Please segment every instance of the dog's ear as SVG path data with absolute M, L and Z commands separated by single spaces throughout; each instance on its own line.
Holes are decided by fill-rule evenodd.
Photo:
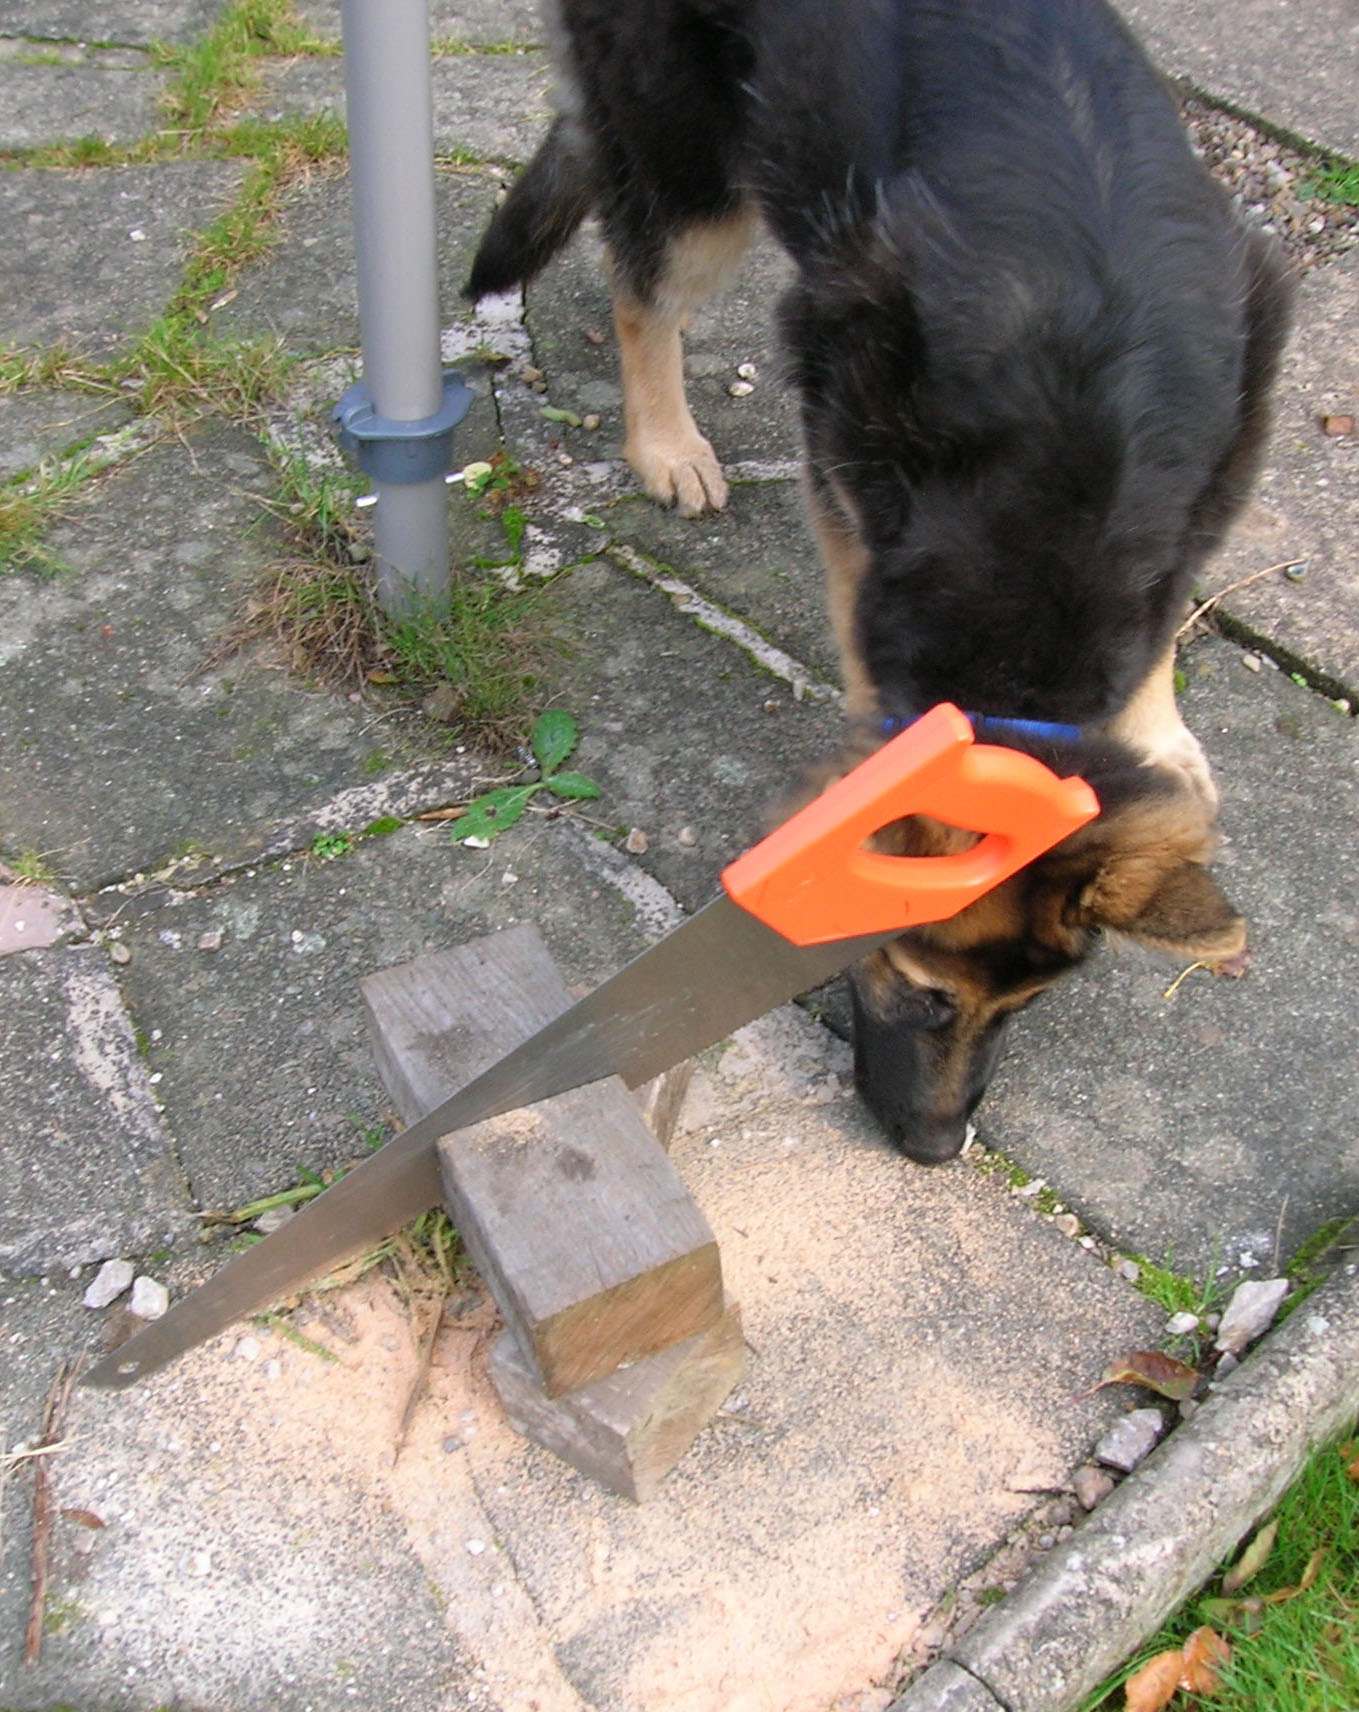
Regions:
M 1124 934 L 1156 950 L 1192 959 L 1219 960 L 1235 956 L 1245 947 L 1246 925 L 1202 863 L 1167 850 L 1111 854 L 1079 893 L 1078 914 L 1084 924 Z

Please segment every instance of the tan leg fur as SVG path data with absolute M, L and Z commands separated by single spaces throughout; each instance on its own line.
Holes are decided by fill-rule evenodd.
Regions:
M 855 617 L 859 591 L 868 567 L 869 553 L 839 494 L 832 504 L 819 499 L 810 481 L 804 481 L 804 492 L 808 513 L 826 569 L 828 607 L 840 659 L 846 698 L 845 709 L 850 720 L 870 720 L 878 715 L 877 697 L 858 647 Z
M 691 228 L 671 244 L 663 277 L 650 303 L 639 303 L 614 277 L 612 287 L 614 319 L 620 348 L 626 438 L 623 452 L 650 496 L 690 517 L 725 506 L 728 488 L 714 451 L 695 423 L 685 396 L 681 334 L 691 309 L 735 272 L 756 219 L 752 212 L 743 211 L 725 220 Z
M 1122 710 L 1107 726 L 1109 735 L 1126 743 L 1150 763 L 1179 771 L 1210 808 L 1217 808 L 1218 795 L 1206 758 L 1197 739 L 1186 729 L 1176 704 L 1174 687 L 1175 649 L 1172 643 Z

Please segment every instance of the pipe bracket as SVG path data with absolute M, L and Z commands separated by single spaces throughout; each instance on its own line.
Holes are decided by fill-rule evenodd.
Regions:
M 430 481 L 452 470 L 454 429 L 466 416 L 475 396 L 456 371 L 448 370 L 443 373 L 443 403 L 435 414 L 418 420 L 402 421 L 377 415 L 368 387 L 362 380 L 349 387 L 332 410 L 332 432 L 342 451 L 354 456 L 360 469 L 377 483 L 412 485 Z

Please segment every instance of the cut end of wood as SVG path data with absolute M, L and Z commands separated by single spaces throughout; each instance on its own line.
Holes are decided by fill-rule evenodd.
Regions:
M 739 1307 L 729 1302 L 715 1325 L 694 1337 L 618 1369 L 605 1378 L 550 1398 L 535 1378 L 511 1331 L 504 1332 L 491 1350 L 490 1375 L 512 1426 L 615 1494 L 644 1503 L 684 1455 L 742 1377 L 745 1361 Z

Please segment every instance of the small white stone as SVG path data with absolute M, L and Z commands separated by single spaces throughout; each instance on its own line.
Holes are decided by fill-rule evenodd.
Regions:
M 1182 1311 L 1175 1314 L 1168 1319 L 1165 1329 L 1168 1336 L 1180 1336 L 1189 1334 L 1197 1330 L 1199 1326 L 1199 1317 L 1195 1314 L 1186 1311 Z
M 484 1553 L 486 1549 L 486 1542 L 477 1538 L 473 1538 L 466 1541 L 466 1549 L 469 1554 L 474 1556 L 478 1556 Z
M 1215 1345 L 1221 1351 L 1237 1355 L 1268 1329 L 1289 1289 L 1289 1282 L 1285 1277 L 1267 1280 L 1247 1280 L 1237 1287 L 1219 1324 Z
M 288 1222 L 294 1215 L 294 1209 L 287 1206 L 279 1206 L 265 1210 L 254 1223 L 254 1229 L 262 1234 L 268 1235 Z
M 737 398 L 748 396 L 753 393 L 754 387 L 752 383 L 741 378 L 729 384 L 727 391 L 730 396 Z
M 1242 655 L 1242 663 L 1245 668 L 1257 674 L 1262 670 L 1262 661 L 1258 655 L 1247 653 Z
M 745 362 L 737 366 L 737 376 L 744 380 L 753 382 L 757 377 L 757 369 L 755 363 Z
M 243 1336 L 237 1343 L 233 1352 L 236 1358 L 248 1361 L 254 1361 L 260 1353 L 261 1346 L 258 1340 L 252 1336 Z
M 129 1308 L 133 1315 L 146 1320 L 155 1320 L 165 1314 L 169 1306 L 169 1294 L 165 1285 L 154 1279 L 144 1275 L 134 1279 Z
M 121 966 L 127 965 L 132 960 L 132 952 L 130 947 L 121 941 L 113 941 L 109 947 L 109 956 L 114 963 Z
M 114 1259 L 104 1262 L 95 1278 L 87 1288 L 82 1298 L 83 1303 L 87 1308 L 100 1309 L 107 1307 L 132 1284 L 136 1269 L 130 1261 Z

